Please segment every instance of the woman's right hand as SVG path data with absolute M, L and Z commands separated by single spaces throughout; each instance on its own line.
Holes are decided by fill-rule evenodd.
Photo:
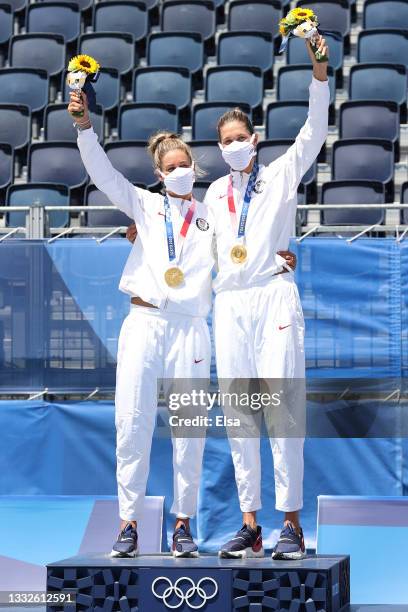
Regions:
M 128 228 L 126 232 L 126 238 L 133 244 L 137 236 L 137 229 L 135 224 L 131 224 Z
M 70 90 L 70 102 L 68 106 L 68 111 L 71 115 L 76 123 L 84 124 L 90 122 L 90 117 L 88 107 L 88 103 L 86 94 L 81 90 Z M 83 110 L 84 114 L 80 117 L 73 114 L 75 112 L 79 112 Z

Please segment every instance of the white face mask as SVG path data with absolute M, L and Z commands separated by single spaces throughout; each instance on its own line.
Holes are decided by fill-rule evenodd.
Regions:
M 256 149 L 254 145 L 255 134 L 254 133 L 249 141 L 234 141 L 228 145 L 223 147 L 220 143 L 218 143 L 221 150 L 224 161 L 230 166 L 232 170 L 242 171 L 250 164 L 251 160 L 256 154 Z
M 160 172 L 163 181 L 168 191 L 180 196 L 190 194 L 192 190 L 195 179 L 194 165 L 191 167 L 178 167 L 166 175 Z

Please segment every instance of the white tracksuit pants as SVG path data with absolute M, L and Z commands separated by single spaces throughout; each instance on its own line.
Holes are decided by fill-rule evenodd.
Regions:
M 297 422 L 296 437 L 270 437 L 274 463 L 276 509 L 285 512 L 300 510 L 303 505 L 303 458 L 305 410 L 305 394 L 304 319 L 297 287 L 290 272 L 272 277 L 267 285 L 235 290 L 225 290 L 216 295 L 214 307 L 214 331 L 218 377 L 221 391 L 226 379 L 260 378 L 267 379 L 302 379 L 301 384 L 297 383 L 290 410 Z M 260 441 L 259 436 L 247 435 L 236 437 L 228 432 L 235 472 L 241 512 L 255 511 L 261 508 L 261 486 Z
M 209 378 L 211 349 L 208 326 L 204 318 L 171 313 L 131 304 L 130 311 L 122 324 L 118 344 L 115 404 L 115 422 L 117 434 L 117 444 L 116 448 L 119 509 L 120 518 L 124 520 L 139 520 L 142 513 L 149 468 L 151 445 L 157 410 L 157 379 L 190 378 Z M 173 436 L 174 500 L 170 511 L 181 518 L 193 517 L 196 511 L 205 437 L 182 438 Z

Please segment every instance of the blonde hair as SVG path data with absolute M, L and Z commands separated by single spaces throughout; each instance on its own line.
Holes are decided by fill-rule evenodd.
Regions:
M 181 150 L 185 152 L 191 164 L 193 163 L 193 160 L 191 148 L 175 133 L 167 131 L 162 131 L 151 136 L 148 142 L 148 151 L 152 157 L 155 168 L 162 169 L 162 162 L 164 155 L 170 151 L 177 150 Z

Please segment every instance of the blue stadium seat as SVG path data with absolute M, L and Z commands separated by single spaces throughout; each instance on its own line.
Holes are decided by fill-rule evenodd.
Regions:
M 408 68 L 408 31 L 398 31 L 390 29 L 377 29 L 375 30 L 369 30 L 360 32 L 358 37 L 357 60 L 360 63 L 375 62 L 397 64 L 403 64 Z
M 311 8 L 318 17 L 319 23 L 319 28 L 324 32 L 328 31 L 333 32 L 339 32 L 344 37 L 348 37 L 350 33 L 351 19 L 350 5 L 348 0 L 322 0 L 318 1 L 300 0 L 297 3 L 297 7 Z
M 180 110 L 185 108 L 190 105 L 192 89 L 190 72 L 185 68 L 167 67 L 148 67 L 136 69 L 134 73 L 133 88 L 135 102 L 154 102 L 174 104 Z
M 204 41 L 208 41 L 214 37 L 216 25 L 216 19 L 214 3 L 208 0 L 165 0 L 162 6 L 161 15 L 161 27 L 162 31 L 185 32 L 197 32 L 201 34 Z
M 293 101 L 295 100 L 304 101 L 309 101 L 309 88 L 312 78 L 312 68 L 311 64 L 305 64 L 303 65 L 291 65 L 281 67 L 278 74 L 277 83 L 277 101 Z M 334 72 L 332 67 L 328 65 L 328 75 L 330 95 L 329 123 L 331 124 L 335 122 L 334 106 L 336 93 Z
M 26 147 L 31 137 L 31 115 L 29 107 L 25 105 L 9 104 L 0 104 L 0 142 L 9 144 L 15 149 Z
M 44 118 L 43 122 L 44 128 L 44 141 L 61 141 L 76 142 L 77 136 L 77 131 L 73 124 L 74 120 L 67 111 L 67 103 L 62 104 L 51 104 L 47 106 L 44 112 Z M 104 119 L 102 107 L 99 104 L 96 113 L 90 112 L 92 125 L 99 138 L 99 142 L 103 143 L 104 135 Z
M 308 114 L 308 102 L 298 101 L 287 101 L 283 102 L 274 102 L 269 104 L 266 111 L 266 122 L 265 139 L 294 139 L 305 122 Z
M 356 179 L 354 180 L 342 180 L 328 181 L 322 185 L 322 204 L 380 204 L 385 203 L 385 193 L 383 183 L 378 181 L 363 179 Z M 384 223 L 385 215 L 384 209 L 380 209 L 373 207 L 373 209 L 329 209 L 326 211 L 321 211 L 321 223 L 324 225 L 367 225 L 380 224 Z
M 80 36 L 81 20 L 81 14 L 77 4 L 70 2 L 39 2 L 28 5 L 26 15 L 26 31 L 29 33 L 46 33 L 59 34 L 63 36 L 66 43 L 70 43 L 76 40 Z
M 202 71 L 204 63 L 204 47 L 201 35 L 197 33 L 177 32 L 157 32 L 149 35 L 147 47 L 147 64 L 150 66 L 163 66 L 182 67 L 186 68 L 193 74 Z
M 133 69 L 137 60 L 134 40 L 132 34 L 107 32 L 92 33 L 82 34 L 79 39 L 79 53 L 89 55 L 96 58 L 102 67 L 115 68 L 122 76 Z
M 260 164 L 268 165 L 276 159 L 283 155 L 294 142 L 294 139 L 283 139 L 279 140 L 274 140 L 270 141 L 266 140 L 260 142 L 257 147 L 258 155 L 258 160 Z M 317 187 L 316 183 L 317 177 L 317 162 L 315 161 L 302 178 L 301 183 L 306 187 L 307 191 L 306 199 L 308 204 L 309 202 L 316 201 L 317 191 Z
M 233 31 L 242 31 L 265 32 L 272 33 L 277 39 L 279 36 L 279 21 L 283 16 L 281 3 L 276 0 L 255 0 L 253 3 L 248 0 L 232 0 L 230 4 L 228 19 L 228 30 Z
M 177 109 L 175 105 L 156 103 L 129 103 L 127 104 L 122 104 L 119 109 L 118 135 L 120 140 L 147 140 L 151 135 L 160 130 L 166 130 L 174 132 L 179 132 L 179 121 Z
M 262 72 L 259 68 L 251 67 L 230 66 L 210 67 L 206 73 L 205 96 L 206 101 L 245 103 L 250 105 L 253 111 L 260 115 L 262 111 L 261 107 L 263 99 L 263 81 Z
M 0 143 L 0 189 L 4 189 L 11 183 L 13 179 L 14 167 L 14 157 L 13 150 L 12 146 L 6 143 Z
M 347 101 L 342 104 L 340 108 L 339 119 L 339 138 L 365 138 L 369 137 L 380 138 L 393 141 L 397 162 L 399 157 L 400 114 L 398 106 L 396 102 L 388 101 Z
M 65 67 L 66 57 L 65 42 L 63 36 L 56 34 L 27 34 L 15 35 L 10 39 L 9 58 L 10 67 L 19 68 L 32 68 L 45 70 L 51 77 L 62 73 Z
M 90 211 L 86 213 L 86 226 L 91 227 L 113 227 L 128 226 L 134 222 L 125 214 L 119 210 L 107 210 L 105 211 Z M 112 206 L 112 203 L 106 195 L 97 189 L 95 185 L 88 184 L 86 188 L 85 193 L 85 205 L 90 206 Z
M 408 180 L 401 185 L 401 203 L 404 204 L 408 204 Z M 401 212 L 401 222 L 405 224 L 408 224 L 408 209 L 402 209 Z
M 324 37 L 329 45 L 330 51 L 329 64 L 333 69 L 335 71 L 341 71 L 343 65 L 344 49 L 344 43 L 342 35 L 336 32 L 332 32 L 324 31 Z M 291 36 L 288 41 L 287 56 L 287 64 L 307 64 L 310 60 L 305 42 L 303 39 L 295 36 Z
M 103 32 L 128 33 L 132 34 L 136 42 L 146 38 L 148 30 L 148 12 L 144 3 L 135 1 L 115 0 L 117 1 L 105 1 L 93 5 L 93 27 L 95 32 Z
M 228 173 L 228 167 L 222 157 L 220 148 L 216 142 L 209 140 L 198 141 L 198 140 L 189 143 L 192 149 L 193 157 L 199 168 L 205 172 L 204 176 L 200 177 L 201 181 L 211 182 Z
M 407 70 L 405 66 L 401 65 L 394 65 L 383 63 L 378 63 L 374 64 L 357 64 L 351 67 L 349 81 L 349 100 L 390 100 L 395 102 L 400 105 L 401 115 L 401 121 L 404 121 L 406 114 L 407 90 Z
M 43 70 L 18 68 L 6 68 L 0 70 L 0 103 L 22 104 L 28 106 L 32 112 L 37 112 L 43 110 L 49 99 L 49 82 L 47 73 Z
M 83 12 L 87 11 L 92 5 L 93 4 L 93 0 L 67 0 L 70 2 L 78 6 L 79 10 Z M 49 1 L 47 0 L 36 0 L 36 2 L 46 3 Z M 60 1 L 65 3 L 67 1 L 65 0 L 60 0 Z M 12 0 L 15 1 L 17 0 Z
M 219 102 L 206 102 L 196 104 L 193 109 L 192 130 L 192 136 L 193 140 L 214 140 L 218 140 L 217 127 L 216 128 L 218 120 L 224 113 L 237 107 L 237 104 L 233 102 L 217 103 Z M 252 113 L 250 105 L 240 103 L 238 106 L 252 119 Z
M 389 28 L 408 29 L 408 3 L 404 0 L 388 0 L 385 2 L 382 0 L 365 0 L 363 14 L 363 29 L 380 28 Z
M 21 13 L 26 7 L 28 3 L 28 0 L 7 0 L 7 4 L 11 7 L 12 12 L 15 14 Z
M 350 139 L 338 140 L 333 143 L 332 156 L 332 179 L 366 179 L 374 181 L 380 181 L 385 184 L 387 198 L 392 202 L 394 191 L 393 177 L 394 173 L 394 148 L 392 142 L 384 139 L 368 138 L 361 138 L 359 139 Z
M 269 87 L 272 87 L 272 70 L 274 59 L 274 46 L 272 34 L 267 32 L 258 32 L 234 31 L 234 32 L 222 32 L 218 40 L 217 53 L 217 59 L 218 65 L 226 65 L 255 66 L 262 70 L 263 74 L 267 73 L 268 77 L 267 82 Z
M 57 142 L 48 142 L 32 143 L 29 148 L 28 157 L 28 182 L 48 182 L 62 184 L 66 185 L 71 188 L 78 188 L 84 186 L 87 181 L 87 174 L 84 166 L 76 143 L 62 142 Z
M 13 33 L 13 15 L 12 10 L 10 4 L 5 4 L 1 3 L 0 6 L 0 45 L 8 43 Z
M 115 110 L 119 103 L 120 93 L 120 79 L 118 71 L 115 69 L 102 67 L 97 82 L 93 84 L 96 95 L 97 103 L 101 105 L 105 111 Z M 69 95 L 70 89 L 66 82 L 66 72 L 64 72 L 61 87 L 63 94 L 63 101 L 68 102 L 70 98 Z
M 197 181 L 194 183 L 193 194 L 197 201 L 203 202 L 205 198 L 206 193 L 208 189 L 211 184 L 211 181 L 205 181 L 199 180 L 201 181 Z
M 6 198 L 6 206 L 31 206 L 35 201 L 46 206 L 69 206 L 70 202 L 69 188 L 65 185 L 52 183 L 31 183 L 29 184 L 15 184 L 10 186 L 7 191 Z M 48 221 L 49 227 L 66 227 L 69 223 L 69 211 L 50 211 L 48 214 Z M 20 212 L 14 211 L 7 214 L 6 219 L 6 225 L 10 227 L 18 227 L 26 225 L 26 212 Z
M 127 179 L 133 183 L 143 183 L 150 189 L 155 189 L 161 184 L 154 172 L 152 160 L 147 151 L 145 141 L 122 141 L 109 143 L 105 145 L 105 150 L 107 155 L 114 167 L 124 175 Z

